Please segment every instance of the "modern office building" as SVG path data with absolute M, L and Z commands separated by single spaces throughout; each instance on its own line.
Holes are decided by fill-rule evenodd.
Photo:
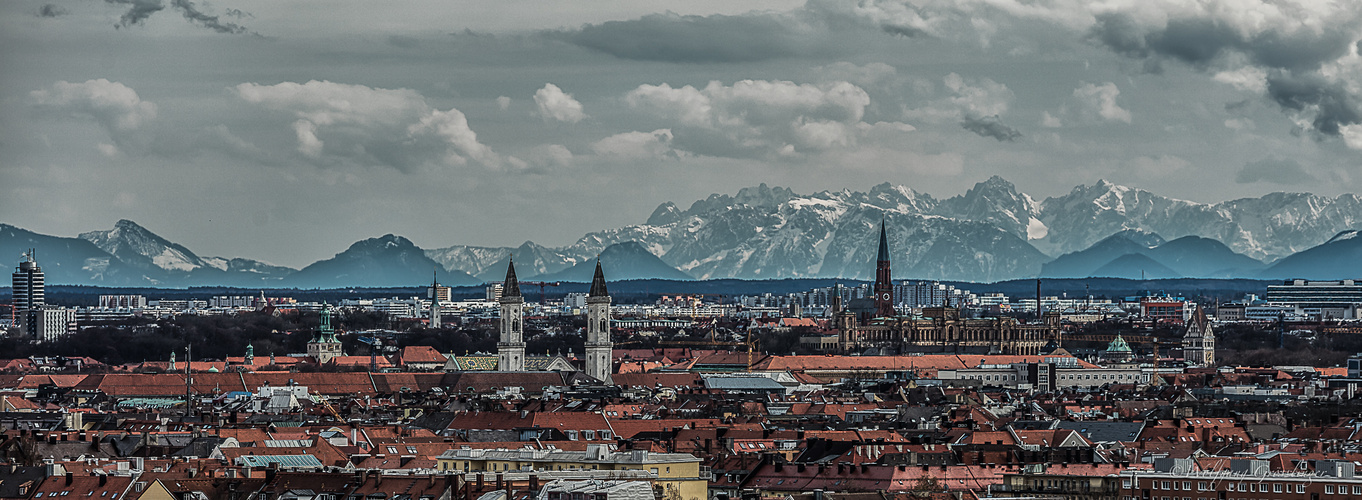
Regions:
M 13 306 L 17 325 L 22 333 L 30 339 L 39 339 L 39 325 L 42 307 L 45 303 L 44 292 L 44 275 L 34 258 L 35 250 L 31 249 L 23 255 L 23 258 L 12 276 Z

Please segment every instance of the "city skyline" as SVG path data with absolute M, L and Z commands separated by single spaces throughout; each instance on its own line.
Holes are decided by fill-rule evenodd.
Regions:
M 119 219 L 134 219 L 203 254 L 256 258 L 295 268 L 332 255 L 357 240 L 389 233 L 404 235 L 426 249 L 457 245 L 515 246 L 526 240 L 564 246 L 587 232 L 639 223 L 662 201 L 683 203 L 761 183 L 789 187 L 800 193 L 900 184 L 944 199 L 998 174 L 1040 199 L 1103 179 L 1181 199 L 1208 203 L 1284 190 L 1332 196 L 1357 191 L 1362 112 L 1357 89 L 1362 6 L 1310 2 L 1283 4 L 1249 1 L 1125 3 L 973 1 L 961 2 L 568 2 L 555 4 L 410 2 L 398 9 L 369 3 L 173 2 L 147 1 L 68 4 L 0 3 L 0 164 L 2 221 L 45 234 L 71 235 L 110 227 Z

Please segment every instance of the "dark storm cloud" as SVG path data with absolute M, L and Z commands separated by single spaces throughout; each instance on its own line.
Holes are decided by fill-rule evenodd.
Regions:
M 1291 159 L 1269 158 L 1246 164 L 1238 173 L 1234 181 L 1238 183 L 1270 182 L 1280 184 L 1301 184 L 1315 179 L 1307 173 L 1297 161 Z
M 46 4 L 41 6 L 38 12 L 38 16 L 41 17 L 53 18 L 68 14 L 70 12 L 63 8 L 53 4 Z
M 887 34 L 906 37 L 935 36 L 935 23 L 952 15 L 950 8 L 929 13 L 908 2 L 869 2 L 857 5 L 837 0 L 812 0 L 802 7 L 786 12 L 753 12 L 737 15 L 718 14 L 702 16 L 667 13 L 647 15 L 637 19 L 586 25 L 579 29 L 548 32 L 546 36 L 625 59 L 688 63 L 723 63 L 750 62 L 797 56 L 826 56 L 862 51 L 867 37 L 883 37 Z
M 1340 135 L 1340 127 L 1362 123 L 1362 103 L 1357 95 L 1350 92 L 1345 81 L 1327 78 L 1315 72 L 1297 74 L 1287 71 L 1278 71 L 1268 75 L 1267 82 L 1267 91 L 1271 99 L 1283 108 L 1300 112 L 1313 111 L 1312 128 L 1322 134 L 1336 136 Z
M 796 55 L 805 49 L 808 42 L 800 38 L 789 25 L 792 21 L 771 15 L 707 16 L 682 16 L 671 13 L 644 16 L 636 20 L 607 22 L 595 25 L 588 25 L 576 31 L 550 33 L 549 36 L 563 39 L 570 43 L 625 59 L 693 63 L 715 63 L 749 62 Z
M 1020 132 L 1010 126 L 1003 124 L 997 115 L 984 117 L 967 117 L 960 123 L 961 127 L 980 136 L 993 138 L 1001 142 L 1014 142 L 1023 135 Z
M 1120 54 L 1145 61 L 1147 68 L 1158 68 L 1160 61 L 1179 61 L 1207 73 L 1245 66 L 1260 68 L 1266 75 L 1267 97 L 1286 111 L 1294 113 L 1310 122 L 1312 131 L 1322 136 L 1339 136 L 1341 127 L 1362 123 L 1362 105 L 1356 92 L 1351 89 L 1348 77 L 1338 70 L 1341 60 L 1352 52 L 1362 34 L 1362 4 L 1340 4 L 1333 9 L 1316 11 L 1289 4 L 1266 3 L 1260 6 L 1256 16 L 1235 16 L 1232 11 L 1211 9 L 1192 14 L 1173 14 L 1163 23 L 1144 24 L 1132 13 L 1120 11 L 1098 14 L 1089 33 L 1091 38 Z
M 241 34 L 249 32 L 247 28 L 229 21 L 223 20 L 223 16 L 213 15 L 206 12 L 189 0 L 171 0 L 170 6 L 181 13 L 190 22 L 210 29 L 218 33 L 233 34 Z M 142 24 L 150 16 L 166 8 L 166 4 L 161 0 L 105 0 L 108 4 L 123 5 L 128 7 L 128 11 L 123 14 L 115 27 L 122 28 Z M 249 13 L 242 12 L 238 9 L 229 9 L 224 16 L 238 18 L 251 17 Z
M 201 10 L 193 3 L 188 0 L 172 0 L 172 5 L 180 11 L 186 19 L 219 33 L 234 34 L 239 34 L 246 33 L 247 29 L 243 26 L 230 22 L 222 20 L 220 16 L 207 14 Z
M 119 22 L 114 26 L 117 28 L 128 27 L 141 24 L 154 13 L 164 10 L 165 6 L 161 0 L 105 0 L 108 4 L 123 5 L 128 6 L 128 11 L 122 15 Z
M 1300 70 L 1314 68 L 1345 55 L 1357 35 L 1357 28 L 1347 23 L 1327 25 L 1318 30 L 1298 29 L 1290 31 L 1270 29 L 1251 34 L 1223 19 L 1213 18 L 1173 18 L 1161 27 L 1143 26 L 1129 14 L 1117 12 L 1098 15 L 1090 36 L 1118 53 L 1135 58 L 1165 57 L 1173 59 L 1204 69 L 1231 54 L 1243 54 L 1256 64 L 1269 67 Z

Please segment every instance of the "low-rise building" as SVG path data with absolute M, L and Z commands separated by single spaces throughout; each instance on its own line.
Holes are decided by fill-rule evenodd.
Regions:
M 700 465 L 701 459 L 686 453 L 660 453 L 644 450 L 612 451 L 605 445 L 594 444 L 587 446 L 585 451 L 545 450 L 528 448 L 516 450 L 451 449 L 437 457 L 437 470 L 444 471 L 478 472 L 483 471 L 646 471 L 664 491 L 676 493 L 683 500 L 704 500 L 707 496 L 708 470 Z

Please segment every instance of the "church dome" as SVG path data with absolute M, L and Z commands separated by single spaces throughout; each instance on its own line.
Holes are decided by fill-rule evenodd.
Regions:
M 1116 338 L 1108 345 L 1107 352 L 1112 353 L 1128 353 L 1132 351 L 1130 347 L 1119 333 Z

